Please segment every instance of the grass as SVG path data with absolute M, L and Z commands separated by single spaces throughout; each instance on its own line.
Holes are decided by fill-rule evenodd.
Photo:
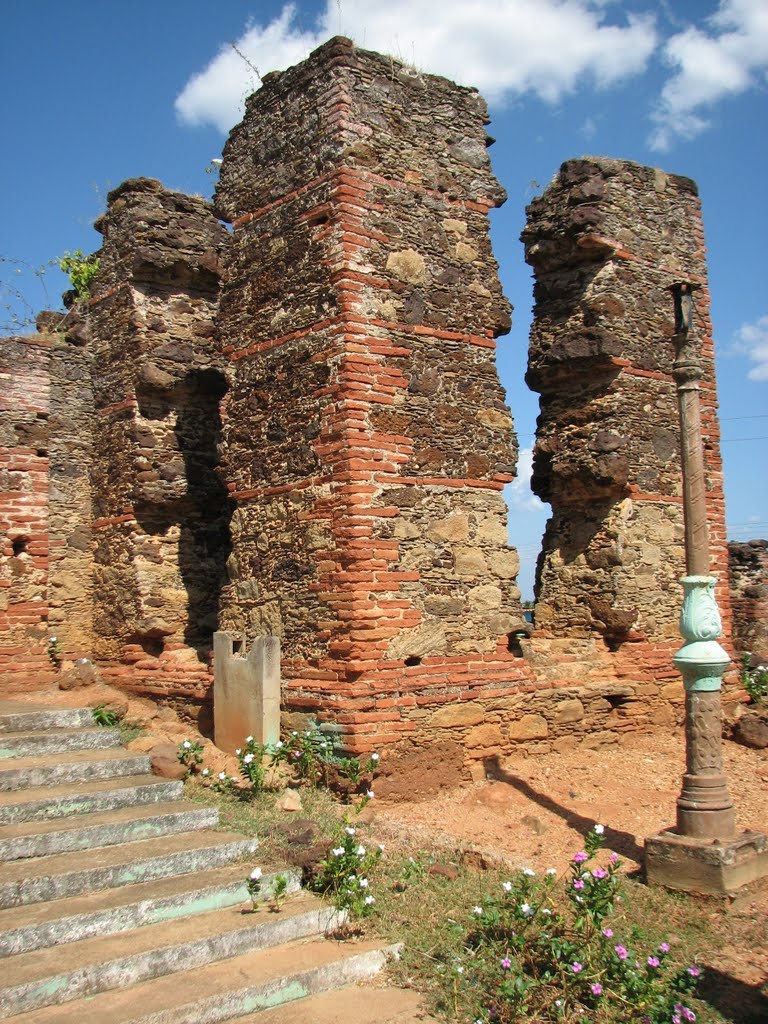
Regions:
M 467 869 L 443 847 L 425 845 L 418 850 L 399 839 L 390 844 L 371 879 L 371 891 L 376 901 L 374 914 L 361 924 L 363 929 L 404 947 L 401 959 L 389 968 L 392 983 L 422 991 L 431 1012 L 445 1021 L 462 1021 L 458 987 L 463 981 L 454 968 L 471 956 L 465 941 L 473 926 L 472 910 L 487 895 L 497 894 L 510 871 L 494 870 L 479 872 Z M 717 904 L 648 887 L 633 878 L 624 878 L 622 897 L 609 924 L 629 947 L 651 951 L 663 941 L 671 942 L 674 959 L 682 965 L 701 961 L 717 964 L 719 951 L 729 943 L 749 951 L 764 942 L 764 921 L 740 921 L 738 938 L 733 935 L 734 918 L 722 914 Z M 194 780 L 187 784 L 190 799 L 220 806 L 222 826 L 260 839 L 264 861 L 279 864 L 289 841 L 276 827 L 296 820 L 276 808 L 276 793 L 267 791 L 250 800 L 218 795 Z M 728 978 L 716 973 L 702 988 L 705 998 L 691 1000 L 700 1024 L 758 1024 L 765 1019 L 760 1009 L 751 1010 L 750 998 L 758 995 L 742 991 L 737 981 L 731 995 L 726 994 Z M 301 789 L 304 810 L 296 816 L 316 822 L 319 836 L 330 839 L 349 810 L 324 789 Z M 362 842 L 368 844 L 380 841 L 374 824 L 355 821 Z

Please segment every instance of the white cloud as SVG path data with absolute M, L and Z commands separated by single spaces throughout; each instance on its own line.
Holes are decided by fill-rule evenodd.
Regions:
M 586 80 L 604 88 L 643 71 L 656 45 L 656 32 L 652 15 L 622 15 L 602 0 L 444 0 L 437 11 L 433 0 L 342 0 L 326 0 L 326 6 L 311 29 L 299 27 L 297 7 L 290 3 L 269 25 L 250 24 L 235 45 L 261 73 L 286 67 L 303 59 L 314 47 L 333 34 L 347 34 L 361 46 L 394 55 L 426 72 L 445 75 L 459 82 L 478 87 L 488 99 L 497 101 L 530 92 L 549 102 L 555 102 Z M 189 124 L 211 123 L 226 132 L 241 114 L 245 94 L 255 88 L 250 66 L 227 44 L 205 69 L 191 77 L 175 102 L 180 119 Z
M 767 80 L 768 72 L 768 3 L 764 0 L 721 0 L 716 13 L 705 22 L 707 29 L 688 27 L 670 38 L 663 49 L 663 60 L 677 70 L 664 86 L 652 118 L 656 126 L 649 141 L 652 148 L 663 151 L 668 149 L 675 138 L 692 139 L 708 127 L 707 110 L 724 98 L 742 93 Z
M 746 354 L 756 365 L 750 369 L 748 375 L 749 379 L 757 381 L 768 381 L 768 315 L 761 317 L 753 323 L 743 325 L 736 333 L 736 350 Z
M 544 512 L 547 508 L 544 504 L 531 490 L 531 484 L 533 453 L 533 449 L 529 447 L 520 450 L 518 456 L 517 475 L 514 481 L 505 488 L 505 496 L 510 510 L 517 512 Z

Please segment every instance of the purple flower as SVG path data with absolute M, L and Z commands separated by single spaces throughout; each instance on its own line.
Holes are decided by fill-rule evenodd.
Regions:
M 660 952 L 665 953 L 670 952 L 670 946 L 667 942 L 662 942 L 658 948 Z
M 576 853 L 572 859 L 575 864 L 583 863 L 589 859 L 587 853 L 582 851 Z
M 691 977 L 698 978 L 701 974 L 701 969 L 695 965 L 692 965 L 687 968 L 687 972 Z
M 508 970 L 512 967 L 512 962 L 510 958 L 506 957 L 501 960 L 500 964 L 503 970 Z
M 687 1007 L 682 1007 L 681 1013 L 684 1020 L 691 1022 L 696 1021 L 696 1015 L 694 1011 Z
M 594 995 L 598 996 L 602 994 L 603 990 L 603 986 L 598 982 L 596 982 L 591 985 L 591 991 Z
M 573 888 L 579 890 L 584 889 L 584 882 L 581 878 L 573 879 Z
M 572 962 L 571 968 L 574 974 L 580 973 L 583 969 L 583 964 L 579 962 Z
M 603 879 L 607 877 L 608 873 L 605 869 L 598 867 L 592 871 L 593 877 L 597 879 Z
M 617 955 L 621 960 L 626 960 L 628 956 L 627 949 L 622 945 L 616 945 L 614 948 Z
M 609 938 L 613 937 L 613 930 L 610 928 L 605 928 L 601 930 L 604 937 Z
M 654 968 L 658 968 L 660 965 L 660 961 L 658 957 L 654 956 L 649 956 L 647 959 L 647 963 L 649 967 Z
M 612 852 L 609 859 L 612 863 L 616 863 L 619 859 L 617 854 L 614 852 Z

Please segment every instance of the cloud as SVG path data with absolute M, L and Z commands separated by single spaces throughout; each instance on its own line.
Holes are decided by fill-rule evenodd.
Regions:
M 518 455 L 517 476 L 515 480 L 505 488 L 505 495 L 509 509 L 515 512 L 545 512 L 547 508 L 544 504 L 531 490 L 531 484 L 533 453 L 533 449 L 529 447 L 520 450 Z
M 716 13 L 705 21 L 707 31 L 696 27 L 688 27 L 672 36 L 663 48 L 663 61 L 677 70 L 664 86 L 660 98 L 652 115 L 655 127 L 648 141 L 652 149 L 663 151 L 668 150 L 675 138 L 690 140 L 703 132 L 710 125 L 706 112 L 716 103 L 730 96 L 738 95 L 768 80 L 768 5 L 765 0 L 721 0 Z
M 434 0 L 341 0 L 327 0 L 317 20 L 308 27 L 302 25 L 296 5 L 288 3 L 277 18 L 266 25 L 251 23 L 235 44 L 248 61 L 237 55 L 231 44 L 224 45 L 206 68 L 191 77 L 176 100 L 177 115 L 187 124 L 212 124 L 226 132 L 241 115 L 245 95 L 255 87 L 249 61 L 261 73 L 284 68 L 301 60 L 322 41 L 335 33 L 349 35 L 362 47 L 389 53 L 427 72 L 444 75 L 461 83 L 478 87 L 488 99 L 499 102 L 529 92 L 548 102 L 556 102 L 586 81 L 601 89 L 643 72 L 656 46 L 655 24 L 652 15 L 622 15 L 603 0 L 444 0 L 437 15 Z
M 742 325 L 737 332 L 735 347 L 737 351 L 744 353 L 756 364 L 748 373 L 748 378 L 757 381 L 768 381 L 768 315 L 761 317 L 753 323 Z

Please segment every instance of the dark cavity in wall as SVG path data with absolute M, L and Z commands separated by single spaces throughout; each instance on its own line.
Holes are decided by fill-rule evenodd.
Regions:
M 226 488 L 217 472 L 221 431 L 220 402 L 227 389 L 226 379 L 218 369 L 191 370 L 171 392 L 161 391 L 145 385 L 136 390 L 141 415 L 146 418 L 163 418 L 172 408 L 176 414 L 174 430 L 177 448 L 184 465 L 185 494 L 176 494 L 170 499 L 151 501 L 145 496 L 135 507 L 137 522 L 150 535 L 164 535 L 174 523 L 180 526 L 178 565 L 187 595 L 187 616 L 184 633 L 185 643 L 197 649 L 199 660 L 207 662 L 212 646 L 213 633 L 218 629 L 221 587 L 227 582 L 226 563 L 232 549 L 229 525 L 233 509 Z M 154 638 L 143 637 L 137 639 L 149 654 L 146 645 Z

